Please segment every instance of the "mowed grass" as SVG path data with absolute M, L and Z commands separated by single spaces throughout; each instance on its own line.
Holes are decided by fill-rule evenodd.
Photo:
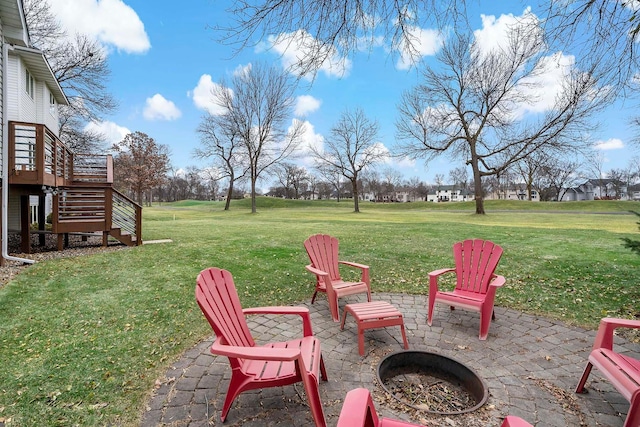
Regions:
M 505 251 L 497 272 L 507 277 L 507 285 L 498 292 L 496 304 L 595 329 L 601 316 L 637 317 L 640 313 L 640 258 L 622 246 L 621 237 L 640 238 L 636 216 L 625 214 L 630 210 L 640 211 L 640 202 L 551 203 L 487 202 L 487 216 L 474 216 L 474 204 L 387 204 L 361 203 L 362 212 L 355 215 L 351 201 L 296 202 L 259 198 L 258 214 L 250 215 L 248 201 L 233 202 L 231 211 L 222 211 L 223 203 L 187 201 L 144 209 L 144 240 L 173 239 L 172 243 L 154 244 L 91 256 L 42 262 L 28 268 L 0 291 L 0 421 L 9 426 L 137 425 L 153 387 L 179 355 L 212 333 L 193 298 L 197 272 L 211 265 L 231 270 L 244 306 L 291 304 L 310 299 L 314 279 L 303 268 L 308 261 L 301 242 L 309 235 L 322 232 L 336 235 L 341 241 L 341 258 L 371 265 L 373 292 L 428 293 L 428 271 L 452 265 L 451 245 L 466 238 L 490 239 L 503 246 Z

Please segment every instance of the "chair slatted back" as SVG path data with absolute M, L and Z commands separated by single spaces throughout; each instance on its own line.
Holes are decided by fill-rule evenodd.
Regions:
M 323 234 L 316 234 L 305 240 L 304 245 L 311 262 L 312 266 L 328 273 L 332 281 L 340 280 L 338 251 L 339 245 L 338 239 L 329 235 Z
M 454 244 L 453 249 L 457 279 L 456 289 L 460 290 L 482 294 L 486 294 L 488 289 L 489 284 L 502 255 L 503 250 L 499 245 L 487 240 L 479 240 L 467 240 Z
M 250 347 L 256 346 L 248 328 L 231 272 L 217 268 L 209 268 L 202 271 L 197 277 L 196 298 L 198 304 L 218 338 L 221 338 L 221 344 Z

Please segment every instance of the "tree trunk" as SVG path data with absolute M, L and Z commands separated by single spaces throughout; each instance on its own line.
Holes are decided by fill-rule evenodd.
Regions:
M 233 191 L 233 182 L 231 179 L 228 188 L 224 210 L 227 211 L 229 210 Z
M 353 179 L 355 180 L 352 180 L 352 190 L 354 201 L 354 212 L 359 213 L 359 198 L 357 184 L 357 179 Z
M 254 214 L 257 212 L 256 203 L 256 177 L 252 175 L 251 180 L 251 213 Z
M 485 213 L 484 206 L 484 202 L 482 188 L 482 178 L 480 174 L 479 167 L 477 163 L 477 158 L 476 161 L 472 161 L 472 167 L 474 178 L 474 190 L 475 194 L 476 214 L 484 215 Z

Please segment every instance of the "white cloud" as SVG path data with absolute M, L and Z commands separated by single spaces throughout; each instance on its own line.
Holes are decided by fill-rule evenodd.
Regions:
M 324 137 L 320 134 L 315 133 L 314 126 L 308 121 L 304 121 L 304 132 L 301 138 L 302 140 L 299 148 L 301 155 L 299 161 L 306 167 L 312 167 L 314 164 L 314 160 L 311 154 L 311 148 L 313 148 L 320 152 L 323 152 L 324 141 Z
M 58 17 L 62 25 L 70 35 L 77 33 L 82 33 L 94 38 L 106 46 L 111 46 L 128 53 L 144 53 L 151 47 L 148 36 L 145 31 L 144 25 L 135 11 L 121 0 L 49 0 L 52 12 Z
M 302 95 L 297 97 L 295 109 L 294 114 L 299 117 L 303 117 L 310 113 L 317 111 L 321 104 L 321 101 L 309 95 Z
M 213 115 L 220 115 L 225 113 L 224 109 L 215 103 L 214 99 L 213 90 L 221 86 L 213 82 L 211 76 L 207 74 L 203 74 L 200 78 L 197 85 L 193 90 L 188 92 L 188 96 L 192 98 L 195 106 L 200 109 L 208 112 Z
M 173 102 L 166 99 L 160 94 L 155 94 L 152 98 L 147 98 L 143 113 L 144 118 L 148 120 L 164 120 L 169 121 L 177 119 L 181 116 L 181 111 L 177 108 Z
M 380 158 L 382 162 L 388 163 L 391 158 L 389 149 L 381 142 L 375 142 L 368 150 L 372 155 Z
M 433 55 L 440 49 L 444 41 L 444 36 L 439 30 L 425 29 L 418 27 L 411 27 L 407 32 L 411 41 L 410 43 L 404 43 L 397 48 L 400 52 L 400 57 L 396 65 L 397 69 L 405 70 L 411 68 L 421 57 Z
M 396 165 L 396 166 L 400 171 L 404 171 L 415 168 L 416 164 L 416 160 L 409 157 L 403 156 L 402 157 L 396 158 L 390 157 L 392 163 Z
M 292 33 L 283 33 L 277 36 L 269 36 L 266 43 L 259 45 L 259 51 L 268 49 L 272 49 L 281 56 L 281 60 L 283 67 L 300 76 L 301 71 L 298 65 L 301 59 L 306 58 L 311 50 L 317 47 L 318 41 L 303 29 Z M 348 58 L 339 56 L 338 50 L 331 46 L 325 48 L 326 58 L 317 71 L 323 72 L 328 77 L 345 77 L 349 75 L 352 64 Z M 306 75 L 305 78 L 311 79 L 312 76 Z
M 91 122 L 84 127 L 86 131 L 96 132 L 104 135 L 106 141 L 109 147 L 123 140 L 125 136 L 132 132 L 126 127 L 120 126 L 113 122 L 109 121 L 105 121 L 103 122 Z
M 540 22 L 536 15 L 532 13 L 530 8 L 526 8 L 523 12 L 521 16 L 515 16 L 512 14 L 504 14 L 497 18 L 492 15 L 481 15 L 482 25 L 482 29 L 474 31 L 474 36 L 475 42 L 482 52 L 489 52 L 496 49 L 508 50 L 510 42 L 509 43 L 510 33 L 514 27 L 527 27 L 525 31 L 536 31 L 536 37 L 542 37 L 543 33 L 540 26 Z
M 533 62 L 537 59 L 536 70 L 521 80 L 516 89 L 518 94 L 527 101 L 511 107 L 510 111 L 511 119 L 520 119 L 528 113 L 541 113 L 553 109 L 558 98 L 566 88 L 566 81 L 575 70 L 575 57 L 571 55 L 566 55 L 560 52 L 551 55 L 532 59 Z M 510 34 L 519 27 L 523 28 L 535 37 L 535 42 L 539 43 L 540 53 L 544 46 L 542 42 L 543 32 L 540 21 L 536 15 L 532 13 L 530 8 L 526 8 L 520 16 L 505 14 L 499 17 L 482 15 L 482 28 L 474 32 L 474 42 L 479 51 L 486 54 L 491 52 L 495 55 L 500 55 L 500 51 L 509 51 Z M 536 45 L 528 44 L 523 44 L 522 49 L 528 49 Z
M 625 147 L 623 142 L 619 139 L 615 138 L 611 138 L 611 139 L 604 141 L 599 141 L 594 145 L 594 149 L 603 151 L 610 150 L 622 149 Z
M 571 55 L 565 55 L 559 52 L 551 56 L 545 57 L 540 59 L 540 71 L 522 80 L 519 89 L 520 93 L 529 101 L 525 104 L 523 104 L 514 109 L 513 113 L 515 117 L 520 117 L 527 113 L 540 113 L 552 109 L 555 105 L 557 97 L 566 89 L 563 82 L 566 82 L 575 64 L 575 57 Z

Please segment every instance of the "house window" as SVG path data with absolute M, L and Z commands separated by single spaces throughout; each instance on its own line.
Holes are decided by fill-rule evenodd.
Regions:
M 29 71 L 25 69 L 25 89 L 27 93 L 32 99 L 34 98 L 35 88 L 35 81 L 33 77 Z
M 54 115 L 56 110 L 56 103 L 54 95 L 50 92 L 49 93 L 49 102 L 50 102 L 49 106 L 49 110 L 50 114 Z

